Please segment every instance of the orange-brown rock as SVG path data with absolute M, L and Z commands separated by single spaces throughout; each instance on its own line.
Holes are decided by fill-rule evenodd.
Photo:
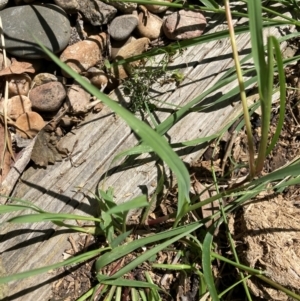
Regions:
M 105 33 L 100 33 L 102 34 L 89 36 L 88 39 L 76 43 L 67 47 L 63 52 L 59 58 L 68 65 L 72 69 L 77 73 L 81 73 L 85 71 L 94 66 L 102 60 L 102 53 L 106 45 L 106 41 L 107 37 Z M 65 76 L 70 77 L 64 71 L 63 73 Z

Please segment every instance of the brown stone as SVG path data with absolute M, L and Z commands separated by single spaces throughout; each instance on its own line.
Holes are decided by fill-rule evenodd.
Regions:
M 83 72 L 94 66 L 102 60 L 102 53 L 105 47 L 106 43 L 106 39 L 107 37 L 105 33 L 100 33 L 102 34 L 89 36 L 89 38 L 83 41 L 81 41 L 67 47 L 63 52 L 59 58 L 68 65 L 72 69 L 77 73 Z M 65 76 L 70 77 L 69 75 L 62 71 Z
M 29 96 L 30 99 L 32 104 L 32 108 L 38 111 L 46 112 L 50 112 L 57 111 L 61 106 L 66 96 L 66 92 L 64 86 L 59 82 L 48 82 L 50 83 L 43 84 L 39 86 L 35 87 L 30 91 Z
M 151 40 L 157 39 L 161 34 L 161 30 L 163 22 L 163 20 L 157 16 L 149 12 L 141 11 L 138 16 L 139 20 L 138 24 L 137 29 L 140 35 L 143 37 L 149 38 Z
M 80 85 L 75 83 L 70 88 L 67 95 L 67 104 L 69 107 L 69 111 L 74 115 L 87 113 L 88 111 L 88 106 L 90 102 L 90 94 L 83 89 Z
M 164 34 L 171 40 L 184 40 L 201 36 L 205 28 L 207 23 L 205 18 L 202 13 L 195 11 L 182 10 L 175 12 L 170 15 L 164 20 L 163 27 Z

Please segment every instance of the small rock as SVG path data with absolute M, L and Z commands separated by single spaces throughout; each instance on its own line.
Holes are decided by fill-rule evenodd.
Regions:
M 0 10 L 4 9 L 8 3 L 10 1 L 8 0 L 0 0 Z
M 133 56 L 138 55 L 146 51 L 148 48 L 150 41 L 148 38 L 138 38 L 140 39 L 133 40 L 127 44 L 124 45 L 118 52 L 117 57 L 128 58 Z
M 80 114 L 84 114 L 88 112 L 88 106 L 90 102 L 90 94 L 83 89 L 80 85 L 76 83 L 72 85 L 68 91 L 67 98 L 67 104 L 69 107 L 71 115 L 72 114 L 76 115 Z
M 117 87 L 118 86 L 118 82 L 115 78 L 111 76 L 106 74 L 103 70 L 98 69 L 94 67 L 91 67 L 87 72 L 87 76 L 93 85 L 95 86 L 102 91 L 106 88 L 109 90 L 111 90 Z
M 117 12 L 117 9 L 113 6 L 105 3 L 99 0 L 80 0 L 79 2 L 80 8 L 79 8 L 84 17 L 88 22 L 94 26 L 100 26 L 106 24 L 108 24 L 115 16 Z
M 201 36 L 205 28 L 207 23 L 205 18 L 202 13 L 195 11 L 182 10 L 175 12 L 168 16 L 164 21 L 163 26 L 163 30 L 165 34 L 169 39 L 174 40 L 184 40 Z
M 60 57 L 60 59 L 76 72 L 79 73 L 83 72 L 94 66 L 102 60 L 102 52 L 105 48 L 106 42 L 107 37 L 105 33 L 102 33 L 98 35 L 89 36 L 89 38 L 83 41 L 81 41 L 67 47 L 63 52 Z M 70 76 L 62 72 L 66 77 L 70 77 Z
M 36 43 L 33 36 L 41 42 L 42 44 L 55 53 L 59 52 L 67 46 L 70 36 L 70 24 L 66 13 L 59 7 L 55 5 L 26 5 L 7 8 L 0 12 L 0 16 L 2 19 L 4 33 L 6 38 L 5 41 L 5 48 L 10 54 L 21 57 L 32 58 L 39 58 L 46 57 L 44 53 Z
M 137 9 L 137 4 L 135 3 L 126 2 L 110 1 L 106 1 L 104 2 L 109 2 L 109 4 L 115 7 L 115 8 L 123 13 L 127 14 L 131 14 L 133 11 Z
M 129 15 L 127 14 L 114 18 L 109 27 L 109 33 L 112 37 L 114 39 L 118 41 L 127 39 L 138 24 L 138 20 L 137 16 L 133 15 Z
M 72 14 L 78 12 L 80 7 L 78 0 L 54 0 L 55 4 L 62 8 L 63 9 L 69 14 Z
M 43 119 L 38 113 L 34 112 L 28 112 L 26 113 L 25 113 L 20 116 L 19 117 L 16 122 L 17 130 L 16 129 L 17 134 L 24 138 L 31 138 L 27 135 L 29 135 L 32 137 L 36 136 L 40 130 L 44 127 L 45 123 Z
M 136 40 L 137 39 L 132 36 L 130 36 L 127 40 L 119 41 L 117 41 L 112 39 L 111 42 L 110 57 L 111 59 L 115 59 L 118 54 L 118 53 L 123 46 L 129 43 L 134 40 Z
M 30 76 L 25 73 L 21 74 L 17 74 L 7 75 L 6 78 L 8 81 L 8 89 L 9 97 L 11 97 L 15 95 L 26 95 L 27 97 L 30 87 L 31 83 L 31 79 Z
M 129 43 L 124 45 L 118 52 L 116 59 L 123 58 L 125 59 L 142 53 L 147 50 L 150 40 L 147 38 L 139 38 L 141 39 L 134 40 Z M 135 62 L 131 63 L 122 65 L 114 66 L 109 69 L 110 74 L 119 80 L 126 78 L 130 73 L 131 67 L 136 65 L 139 62 Z
M 30 91 L 29 96 L 30 99 L 32 104 L 32 108 L 38 111 L 49 112 L 55 111 L 59 109 L 61 106 L 66 96 L 66 92 L 64 86 L 59 82 L 48 82 L 50 83 L 43 84 L 39 86 L 35 87 Z
M 30 112 L 31 110 L 31 103 L 30 99 L 26 96 L 22 95 L 17 95 L 8 99 L 7 108 L 7 113 L 9 117 L 13 120 L 15 120 L 21 115 L 27 112 Z
M 58 79 L 54 74 L 48 73 L 39 73 L 33 78 L 32 82 L 32 86 L 34 87 L 39 86 L 46 83 L 50 82 L 54 82 L 59 80 Z
M 145 7 L 151 12 L 155 14 L 157 14 L 165 12 L 169 7 L 167 6 L 160 5 L 148 4 L 144 4 Z M 173 1 L 171 0 L 157 0 L 155 1 L 161 2 L 165 2 L 169 3 Z
M 161 34 L 161 27 L 162 29 L 163 20 L 157 16 L 147 11 L 147 12 L 141 11 L 138 16 L 139 20 L 139 22 L 137 28 L 140 35 L 143 37 L 149 38 L 151 40 L 157 39 Z

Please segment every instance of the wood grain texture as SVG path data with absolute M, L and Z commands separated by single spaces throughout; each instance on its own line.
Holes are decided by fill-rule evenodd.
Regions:
M 130 129 L 119 117 L 114 115 L 108 108 L 104 108 L 101 112 L 95 115 L 91 114 L 80 127 L 68 134 L 63 140 L 62 145 L 70 150 L 78 139 L 78 144 L 73 153 L 79 152 L 72 158 L 76 163 L 86 160 L 76 168 L 72 166 L 69 160 L 57 163 L 44 169 L 35 169 L 31 167 L 25 171 L 20 182 L 16 185 L 13 195 L 32 202 L 47 211 L 83 214 L 93 214 L 95 210 L 95 204 L 91 203 L 82 192 L 95 192 L 99 186 L 106 188 L 110 186 L 114 187 L 115 202 L 121 203 L 141 193 L 140 185 L 147 187 L 149 194 L 155 189 L 157 170 L 154 159 L 149 156 L 141 156 L 135 159 L 133 166 L 123 166 L 120 160 L 111 165 L 115 155 L 137 144 L 137 139 Z M 36 268 L 63 260 L 62 252 L 71 246 L 67 239 L 70 234 L 67 230 L 58 228 L 50 223 L 20 225 L 16 224 L 3 224 L 0 230 L 0 249 L 2 261 L 2 267 L 9 274 Z M 160 100 L 179 106 L 185 105 L 195 97 L 214 85 L 233 64 L 230 42 L 228 38 L 187 49 L 182 56 L 177 58 L 169 66 L 175 70 L 180 70 L 186 77 L 178 88 L 173 82 L 162 86 L 158 83 L 152 86 L 153 96 Z M 217 106 L 208 107 L 212 101 L 237 85 L 236 81 L 232 82 L 223 89 L 213 93 L 204 99 L 202 103 L 207 105 L 207 110 L 189 114 L 168 131 L 167 137 L 171 143 L 181 142 L 206 136 L 215 133 L 234 115 L 241 110 L 237 98 L 235 103 L 222 102 Z M 9 300 L 33 300 L 40 301 L 48 300 L 51 292 L 51 282 L 57 278 L 57 274 L 53 272 L 9 284 L 10 291 Z M 190 163 L 200 157 L 204 150 L 197 147 L 188 147 L 179 152 L 185 162 Z M 237 43 L 242 58 L 251 51 L 248 34 L 242 34 L 237 37 Z M 123 102 L 122 92 L 118 89 L 110 95 L 113 99 Z M 169 113 L 160 111 L 157 115 L 157 123 L 167 119 Z M 213 24 L 208 32 L 213 32 L 225 29 L 225 25 Z M 274 34 L 278 36 L 279 32 L 275 29 L 268 29 L 268 34 Z M 6 220 L 16 214 L 8 214 L 1 217 L 1 221 Z M 107 170 L 109 177 L 104 181 Z

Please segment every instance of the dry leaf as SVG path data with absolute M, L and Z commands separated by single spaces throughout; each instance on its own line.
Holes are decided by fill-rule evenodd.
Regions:
M 32 64 L 27 62 L 18 62 L 16 59 L 12 58 L 12 64 L 4 69 L 0 71 L 0 76 L 2 76 L 14 74 L 31 73 L 35 73 L 35 70 Z
M 46 131 L 45 126 L 38 134 L 36 138 L 35 142 L 31 155 L 31 160 L 33 160 L 35 164 L 41 167 L 47 167 L 48 164 L 53 164 L 57 161 L 61 161 L 62 159 L 61 155 L 58 152 L 54 145 L 52 145 L 49 141 L 50 137 L 50 133 Z
M 2 122 L 0 122 L 0 167 L 1 165 L 0 172 L 0 182 L 1 184 L 7 175 L 10 169 L 11 161 L 11 156 L 8 150 L 5 145 L 5 131 L 4 126 Z M 4 159 L 2 156 L 4 151 L 5 151 Z M 10 133 L 9 135 L 8 134 L 10 140 Z M 10 143 L 10 141 L 7 142 Z M 3 158 L 3 162 L 2 159 L 2 157 Z

